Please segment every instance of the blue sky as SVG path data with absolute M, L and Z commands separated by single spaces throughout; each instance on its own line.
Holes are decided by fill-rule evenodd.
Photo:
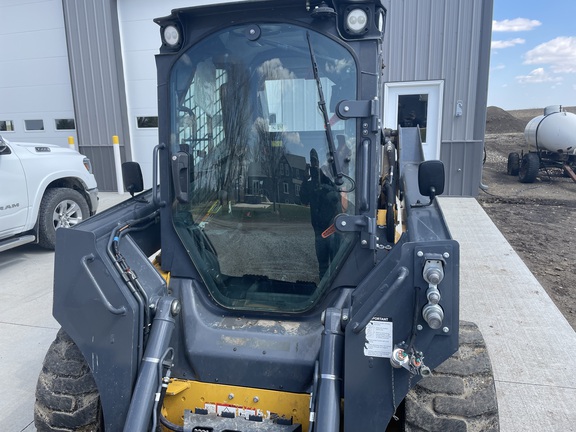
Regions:
M 576 106 L 576 0 L 554 0 L 549 2 L 540 0 L 494 0 L 494 8 L 488 104 L 507 109 L 539 108 L 552 105 Z

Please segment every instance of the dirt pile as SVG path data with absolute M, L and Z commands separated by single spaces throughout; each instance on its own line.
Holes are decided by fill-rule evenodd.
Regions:
M 544 114 L 544 109 L 538 108 L 533 109 L 529 109 L 515 110 L 506 111 L 511 115 L 521 120 L 526 124 L 535 117 L 539 116 Z M 562 109 L 568 112 L 575 113 L 576 115 L 576 107 L 566 107 L 562 106 Z
M 516 117 L 510 113 L 498 107 L 492 106 L 487 108 L 486 127 L 486 134 L 511 133 L 523 132 L 528 121 L 525 121 Z

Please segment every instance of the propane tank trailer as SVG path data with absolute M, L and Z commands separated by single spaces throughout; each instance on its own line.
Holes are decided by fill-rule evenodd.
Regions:
M 521 183 L 533 183 L 536 179 L 540 169 L 546 169 L 549 175 L 548 169 L 561 169 L 565 176 L 570 176 L 576 183 L 576 176 L 574 172 L 576 161 L 576 115 L 566 111 L 559 105 L 545 107 L 543 114 L 532 119 L 525 128 L 524 134 L 528 149 L 520 154 L 515 152 L 510 153 L 508 157 L 507 171 L 509 175 L 518 175 Z

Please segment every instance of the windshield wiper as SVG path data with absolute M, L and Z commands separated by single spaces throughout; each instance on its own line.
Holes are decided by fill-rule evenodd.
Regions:
M 318 67 L 310 38 L 310 33 L 306 32 L 309 51 L 315 80 L 316 80 L 319 98 L 318 106 L 322 114 L 328 145 L 328 147 L 332 172 L 335 178 L 335 184 L 339 186 L 344 183 L 343 176 L 337 156 L 329 118 L 321 82 L 319 76 Z

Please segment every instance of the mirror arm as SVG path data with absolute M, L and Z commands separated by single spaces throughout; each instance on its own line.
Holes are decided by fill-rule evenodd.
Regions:
M 415 204 L 411 204 L 411 208 L 426 207 L 431 206 L 436 196 L 436 191 L 434 187 L 432 186 L 429 191 L 429 195 L 430 201 L 427 203 L 422 203 L 418 200 Z

